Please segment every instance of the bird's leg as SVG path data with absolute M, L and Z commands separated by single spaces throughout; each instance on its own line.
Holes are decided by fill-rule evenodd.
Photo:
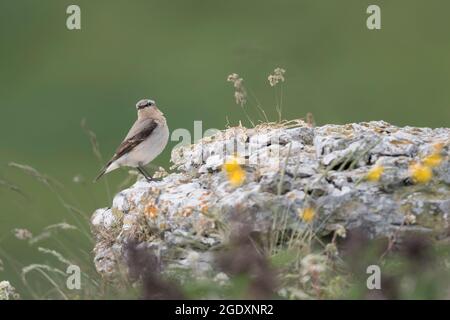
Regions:
M 149 175 L 142 165 L 139 165 L 137 168 L 139 171 L 145 178 L 148 182 L 152 181 L 152 179 L 150 175 Z

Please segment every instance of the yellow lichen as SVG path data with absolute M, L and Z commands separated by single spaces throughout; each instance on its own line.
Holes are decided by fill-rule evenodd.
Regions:
M 227 161 L 223 166 L 223 171 L 226 173 L 228 180 L 232 186 L 236 187 L 241 186 L 244 182 L 246 177 L 246 173 L 245 172 L 240 165 L 238 160 L 235 156 L 233 158 Z
M 436 167 L 440 165 L 442 161 L 442 157 L 440 153 L 434 153 L 430 155 L 429 155 L 422 160 L 422 162 L 425 166 L 432 167 L 430 168 Z
M 377 165 L 370 169 L 366 176 L 366 180 L 374 182 L 379 181 L 384 171 L 384 167 L 380 165 Z
M 433 173 L 431 167 L 428 166 L 421 163 L 414 163 L 410 165 L 409 169 L 410 173 L 410 176 L 414 183 L 427 183 L 432 179 Z
M 303 221 L 307 223 L 311 223 L 314 220 L 316 213 L 313 207 L 308 207 L 302 210 L 299 210 L 299 216 Z

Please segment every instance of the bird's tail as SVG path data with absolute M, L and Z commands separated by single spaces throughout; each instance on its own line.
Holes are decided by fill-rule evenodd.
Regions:
M 98 175 L 94 180 L 93 182 L 95 183 L 96 182 L 104 175 L 118 168 L 119 167 L 114 161 L 116 160 L 113 158 L 104 166 Z
M 96 178 L 95 178 L 93 182 L 96 183 L 106 172 L 107 167 L 105 166 L 100 172 Z
M 109 172 L 111 168 L 110 167 L 112 163 L 112 160 L 110 160 L 102 169 L 98 175 L 94 180 L 93 182 L 95 183 L 105 174 Z

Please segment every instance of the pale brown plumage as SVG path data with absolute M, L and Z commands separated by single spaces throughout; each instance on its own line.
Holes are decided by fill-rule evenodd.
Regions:
M 142 99 L 135 105 L 138 110 L 138 118 L 128 133 L 124 140 L 120 145 L 111 159 L 105 166 L 95 180 L 96 181 L 101 178 L 104 174 L 123 166 L 136 167 L 142 170 L 142 166 L 144 166 L 154 159 L 163 150 L 167 143 L 169 133 L 165 118 L 163 114 L 156 106 L 153 100 L 146 99 Z

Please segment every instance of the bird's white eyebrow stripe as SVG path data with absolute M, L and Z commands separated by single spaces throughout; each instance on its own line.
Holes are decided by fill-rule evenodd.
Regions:
M 137 109 L 139 110 L 152 105 L 155 105 L 155 101 L 149 99 L 147 100 L 141 101 L 141 102 L 137 104 Z

